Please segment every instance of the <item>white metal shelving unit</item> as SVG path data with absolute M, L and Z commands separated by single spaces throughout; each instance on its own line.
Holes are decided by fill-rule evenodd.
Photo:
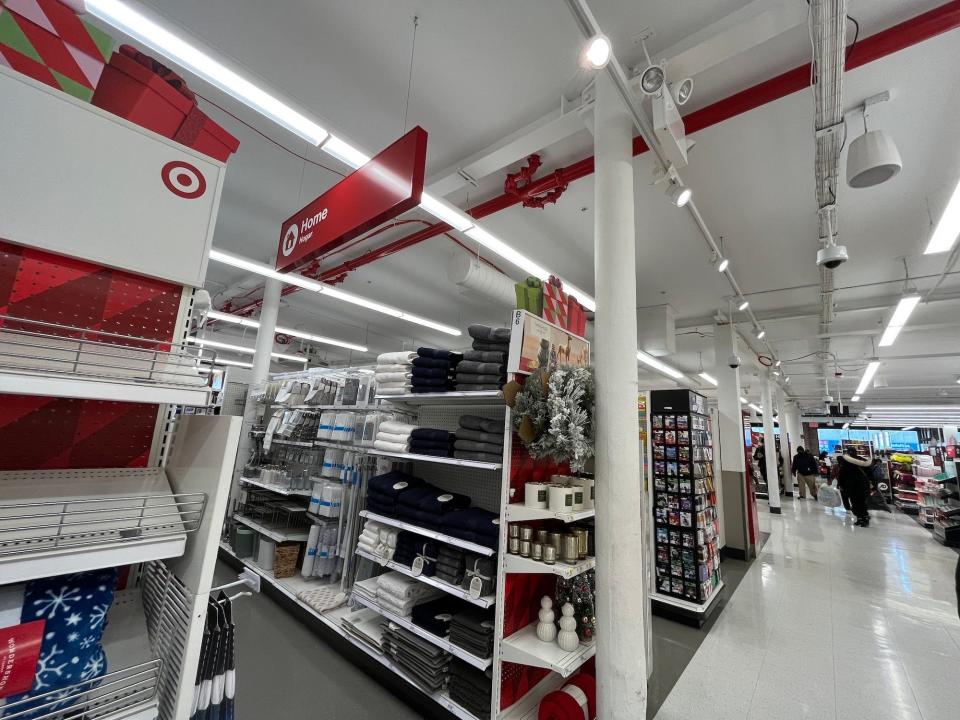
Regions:
M 535 622 L 504 639 L 500 646 L 500 656 L 503 661 L 546 668 L 565 678 L 573 674 L 581 666 L 597 652 L 595 643 L 581 644 L 574 650 L 570 652 L 563 650 L 555 643 L 547 643 L 538 639 Z
M 432 463 L 444 465 L 449 465 L 486 470 L 498 470 L 502 468 L 502 463 L 494 463 L 461 459 L 450 457 L 445 457 L 407 453 L 391 452 L 373 449 L 368 449 L 367 453 L 371 455 L 398 460 L 398 461 Z
M 240 481 L 249 485 L 255 486 L 281 495 L 310 497 L 311 490 L 289 488 L 270 483 L 263 482 L 258 479 L 241 477 Z
M 595 558 L 589 557 L 574 564 L 569 564 L 559 561 L 552 565 L 518 555 L 508 554 L 504 559 L 504 569 L 506 573 L 553 574 L 563 578 L 569 579 L 595 568 Z
M 497 595 L 482 596 L 478 598 L 473 597 L 469 592 L 461 588 L 431 576 L 419 575 L 414 574 L 410 568 L 393 561 L 383 562 L 371 554 L 358 548 L 356 554 L 386 568 L 414 578 L 423 583 L 440 589 L 449 594 L 460 598 L 480 607 L 487 608 L 495 604 Z
M 571 523 L 592 518 L 596 515 L 594 509 L 571 512 L 552 511 L 543 509 L 529 508 L 520 503 L 510 503 L 506 509 L 506 517 L 511 522 L 521 522 L 541 520 L 558 520 L 565 523 Z
M 414 406 L 431 405 L 435 406 L 450 405 L 489 405 L 498 406 L 503 404 L 503 395 L 501 391 L 486 391 L 464 392 L 453 391 L 440 393 L 412 393 L 400 395 L 376 395 L 375 399 L 382 402 L 404 405 Z
M 497 550 L 449 535 L 418 526 L 404 521 L 377 514 L 366 510 L 360 511 L 360 516 L 376 522 L 391 526 L 437 540 L 446 544 L 452 545 L 472 552 L 488 556 L 495 555 Z
M 234 514 L 233 518 L 238 522 L 263 535 L 277 542 L 304 542 L 308 539 L 309 533 L 309 529 L 297 528 L 293 529 L 273 523 L 268 523 L 261 521 L 257 521 L 239 514 Z

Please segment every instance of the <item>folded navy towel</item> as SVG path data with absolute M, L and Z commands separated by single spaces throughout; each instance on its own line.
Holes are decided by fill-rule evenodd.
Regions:
M 444 516 L 436 513 L 427 512 L 401 505 L 397 507 L 397 515 L 406 521 L 421 527 L 433 530 L 439 529 L 440 521 Z
M 458 364 L 456 371 L 458 375 L 461 373 L 492 374 L 499 375 L 505 373 L 506 369 L 504 364 L 472 361 L 464 361 Z
M 398 471 L 392 471 L 381 475 L 372 477 L 368 482 L 368 487 L 373 490 L 386 496 L 398 497 L 401 492 L 405 489 L 422 485 L 424 482 L 421 478 Z
M 368 490 L 367 497 L 369 501 L 375 502 L 381 506 L 387 506 L 392 507 L 397 505 L 398 501 L 397 497 L 383 494 L 372 488 Z
M 496 445 L 502 447 L 504 440 L 503 435 L 499 433 L 492 433 L 461 428 L 456 431 L 455 440 L 468 440 Z
M 503 460 L 501 454 L 460 450 L 454 450 L 453 457 L 458 459 L 476 462 L 493 463 L 499 463 Z
M 482 340 L 474 340 L 472 344 L 472 349 L 476 351 L 487 351 L 509 353 L 509 342 L 494 342 Z
M 462 353 L 445 349 L 441 349 L 425 347 L 420 347 L 417 351 L 418 357 L 430 358 L 448 361 L 452 363 L 456 363 L 462 360 Z
M 466 495 L 456 493 L 452 493 L 441 490 L 440 492 L 431 494 L 422 498 L 418 504 L 418 509 L 424 512 L 428 512 L 436 514 L 443 514 L 462 509 L 468 508 L 470 504 L 470 497 Z
M 452 450 L 448 445 L 441 448 L 433 447 L 421 447 L 411 446 L 410 450 L 410 454 L 417 455 L 423 455 L 437 457 L 452 457 Z
M 432 367 L 423 367 L 415 366 L 412 370 L 412 378 L 439 378 L 444 379 L 450 376 L 450 371 L 448 368 Z
M 499 456 L 502 451 L 502 444 L 482 442 L 458 438 L 454 445 L 454 449 L 460 451 L 466 451 L 480 453 L 487 453 Z
M 499 533 L 499 515 L 481 508 L 472 507 L 446 514 L 441 521 L 441 526 L 447 534 L 455 535 L 454 530 L 463 530 L 495 538 Z
M 503 364 L 507 363 L 507 353 L 498 351 L 471 350 L 464 352 L 464 361 L 468 361 Z
M 503 430 L 503 420 L 492 419 L 471 415 L 460 415 L 458 422 L 459 426 L 467 429 L 500 434 Z
M 446 430 L 433 428 L 425 428 L 421 427 L 411 432 L 410 436 L 411 442 L 424 441 L 422 440 L 433 441 L 440 441 L 449 442 L 455 438 L 454 433 Z
M 435 378 L 425 377 L 418 377 L 414 376 L 411 380 L 412 387 L 424 387 L 428 386 L 435 387 L 444 387 L 451 382 L 447 377 L 439 377 Z
M 453 444 L 453 438 L 446 440 L 431 440 L 423 439 L 410 441 L 411 452 L 413 448 L 424 449 L 450 449 Z
M 398 514 L 397 506 L 382 506 L 374 501 L 368 499 L 366 503 L 366 509 L 376 514 L 391 517 L 397 517 L 399 513 Z
M 438 492 L 438 488 L 428 483 L 424 483 L 420 485 L 406 490 L 397 497 L 397 502 L 398 506 L 403 506 L 418 510 L 420 500 L 434 493 Z
M 504 383 L 489 384 L 459 383 L 455 383 L 454 387 L 456 391 L 461 392 L 497 391 L 502 389 Z
M 411 618 L 413 623 L 440 637 L 446 637 L 449 632 L 453 616 L 468 606 L 463 600 L 450 596 L 445 596 L 415 606 L 411 612 Z
M 468 328 L 468 334 L 476 340 L 500 342 L 510 341 L 511 336 L 511 329 L 507 327 L 493 327 L 481 324 L 471 324 Z
M 452 536 L 483 546 L 487 547 L 493 550 L 497 550 L 499 543 L 497 537 L 489 536 L 485 534 L 473 531 L 441 528 L 442 531 Z
M 459 373 L 454 378 L 455 383 L 460 384 L 502 384 L 506 382 L 506 375 L 493 373 L 489 374 Z
M 412 360 L 412 364 L 414 368 L 438 368 L 447 371 L 451 368 L 451 364 L 449 360 L 431 358 L 429 357 L 417 357 Z

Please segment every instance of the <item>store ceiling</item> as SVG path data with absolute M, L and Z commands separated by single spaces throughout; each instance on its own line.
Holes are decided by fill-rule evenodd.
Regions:
M 366 150 L 377 151 L 402 133 L 413 15 L 420 17 L 407 125 L 420 124 L 429 132 L 428 178 L 440 177 L 464 160 L 557 108 L 562 88 L 574 71 L 580 39 L 564 3 L 547 0 L 465 2 L 395 0 L 244 2 L 233 0 L 155 0 L 154 9 L 314 112 L 330 127 Z M 844 369 L 839 395 L 848 398 L 901 289 L 904 256 L 923 293 L 944 269 L 946 255 L 921 256 L 931 228 L 960 174 L 960 81 L 955 72 L 960 32 L 953 31 L 845 74 L 844 103 L 849 110 L 869 95 L 889 89 L 893 100 L 874 109 L 870 126 L 890 132 L 904 160 L 904 171 L 888 184 L 864 190 L 839 189 L 840 241 L 848 246 L 852 259 L 836 273 L 838 314 L 832 343 Z M 788 362 L 815 350 L 817 327 L 816 221 L 813 182 L 812 92 L 804 90 L 694 134 L 697 144 L 683 175 L 750 300 L 792 377 L 791 388 L 805 407 L 816 407 L 824 391 L 818 365 Z M 286 147 L 330 168 L 305 163 L 214 108 L 209 112 L 241 140 L 241 150 L 230 162 L 214 243 L 217 247 L 262 260 L 273 256 L 282 219 L 333 184 L 346 168 L 197 81 L 191 81 L 202 93 Z M 649 187 L 650 155 L 636 160 L 638 304 L 671 303 L 678 316 L 678 353 L 667 361 L 689 373 L 714 365 L 711 316 L 726 305 L 727 285 L 710 265 L 710 255 L 688 216 L 669 205 L 660 191 Z M 343 287 L 448 324 L 504 321 L 508 309 L 466 296 L 445 275 L 450 254 L 467 252 L 442 235 L 353 272 Z M 869 399 L 951 401 L 960 398 L 960 339 L 957 298 L 919 306 L 904 334 L 879 356 L 956 355 L 885 361 L 879 373 L 888 387 L 869 391 Z M 589 176 L 572 184 L 557 204 L 542 211 L 514 206 L 484 220 L 488 229 L 588 291 L 594 287 L 592 264 L 593 182 Z M 637 34 L 652 28 L 651 53 L 684 46 L 685 38 L 722 27 L 730 13 L 757 7 L 742 0 L 699 0 L 681 3 L 638 3 L 627 0 L 595 0 L 590 4 L 626 67 L 641 61 Z M 368 345 L 373 352 L 423 343 L 450 344 L 450 337 L 300 293 L 286 299 L 280 322 Z M 806 26 L 802 24 L 698 75 L 687 113 L 808 61 L 810 50 Z M 861 24 L 861 38 L 942 4 L 931 0 L 851 0 L 849 12 Z M 585 130 L 543 150 L 543 174 L 592 154 L 592 136 Z M 461 207 L 472 206 L 502 192 L 503 170 L 447 197 Z M 257 290 L 243 273 L 213 264 L 209 274 L 212 293 L 235 295 L 238 280 Z M 419 228 L 406 224 L 328 259 L 331 266 Z M 937 297 L 960 298 L 960 275 L 949 275 Z M 752 400 L 760 395 L 750 362 L 744 368 Z M 327 359 L 338 362 L 349 356 L 332 350 Z M 663 383 L 661 378 L 643 375 L 642 383 Z M 863 130 L 853 122 L 850 139 Z

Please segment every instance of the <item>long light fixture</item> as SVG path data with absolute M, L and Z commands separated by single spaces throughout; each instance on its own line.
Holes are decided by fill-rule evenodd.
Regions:
M 921 295 L 910 295 L 904 297 L 899 301 L 879 342 L 879 347 L 887 347 L 893 345 L 898 335 L 906 324 L 911 314 L 921 299 Z
M 739 398 L 740 403 L 743 404 L 748 404 L 748 400 L 745 398 L 741 396 Z
M 187 338 L 187 342 L 197 345 L 202 348 L 207 346 L 226 350 L 243 354 L 247 354 L 251 355 L 255 354 L 255 348 L 237 345 L 191 336 Z M 306 363 L 308 358 L 301 355 L 293 355 L 275 352 L 271 352 L 271 356 L 280 359 Z
M 275 332 L 300 338 L 323 344 L 331 345 L 361 352 L 365 352 L 369 349 L 364 346 L 351 343 L 344 341 L 317 335 L 284 326 L 275 326 Z M 256 320 L 218 311 L 207 311 L 207 318 L 252 328 L 259 328 L 260 323 Z
M 850 398 L 855 401 L 867 390 L 874 375 L 879 367 L 880 363 L 879 361 L 871 361 L 867 366 L 854 394 L 854 398 Z
M 911 425 L 902 428 L 901 431 L 905 432 L 906 431 L 914 430 L 916 427 L 916 425 Z
M 330 135 L 323 127 L 204 52 L 126 4 L 117 0 L 85 0 L 85 10 L 181 66 L 302 138 L 315 145 L 321 145 Z
M 852 402 L 859 402 L 860 400 L 860 394 L 856 394 L 850 398 L 851 403 Z
M 421 196 L 420 208 L 447 224 L 457 231 L 464 232 L 476 225 L 472 218 L 448 203 L 425 192 Z
M 208 362 L 212 365 L 226 365 L 247 368 L 252 368 L 252 363 L 250 363 L 217 357 L 216 360 L 201 358 L 201 362 Z
M 718 386 L 718 380 L 712 376 L 705 372 L 699 372 L 698 375 L 701 378 L 705 380 L 714 386 Z
M 719 257 L 717 264 L 717 271 L 721 273 L 725 272 L 729 266 L 729 259 L 723 257 Z
M 960 234 L 960 183 L 959 181 L 936 227 L 924 252 L 926 254 L 932 254 L 950 251 Z
M 383 314 L 437 330 L 453 336 L 461 336 L 461 331 L 450 326 L 370 300 L 294 273 L 280 273 L 265 264 L 211 248 L 209 259 L 278 280 L 283 283 L 295 285 L 322 295 L 360 306 Z
M 747 406 L 754 410 L 757 414 L 762 414 L 763 411 L 761 407 L 753 403 L 751 403 Z
M 642 351 L 637 351 L 637 359 L 646 365 L 670 377 L 678 380 L 684 378 L 684 374 L 669 365 Z

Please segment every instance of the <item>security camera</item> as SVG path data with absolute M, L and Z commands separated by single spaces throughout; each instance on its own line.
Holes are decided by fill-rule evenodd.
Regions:
M 825 394 L 822 399 L 825 403 L 832 403 L 834 399 L 832 395 L 826 394 Z
M 817 252 L 817 265 L 825 267 L 829 269 L 834 269 L 848 260 L 848 255 L 846 247 L 842 245 L 828 245 Z
M 735 369 L 739 367 L 741 363 L 741 358 L 735 354 L 731 354 L 727 360 L 729 368 Z

